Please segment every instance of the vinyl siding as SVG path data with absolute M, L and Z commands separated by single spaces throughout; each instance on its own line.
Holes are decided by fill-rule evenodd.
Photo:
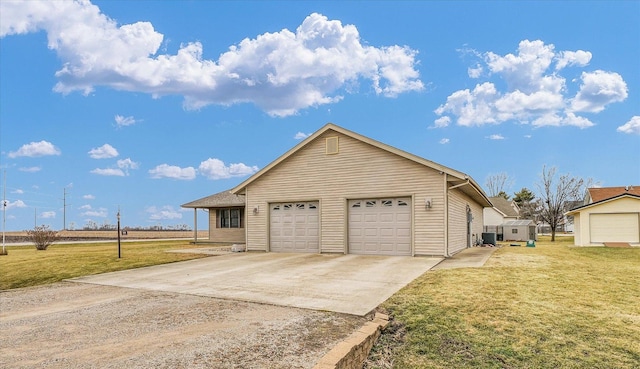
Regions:
M 219 222 L 217 218 L 217 212 L 215 208 L 211 208 L 209 211 L 209 242 L 226 243 L 245 243 L 245 228 L 218 228 Z M 242 224 L 246 224 L 246 210 L 245 212 L 245 219 L 242 220 Z
M 468 196 L 457 188 L 449 191 L 449 214 L 448 218 L 449 224 L 449 254 L 452 255 L 463 250 L 467 247 L 467 204 L 470 207 L 473 219 L 471 226 L 471 246 L 473 246 L 476 239 L 481 235 L 483 226 L 483 208 Z
M 443 177 L 438 171 L 337 132 L 329 130 L 301 148 L 295 153 L 248 185 L 246 189 L 247 209 L 260 208 L 257 214 L 247 210 L 247 250 L 268 250 L 269 202 L 320 201 L 320 251 L 326 253 L 343 253 L 347 251 L 347 203 L 348 199 L 398 197 L 408 196 L 413 198 L 412 208 L 414 255 L 444 255 L 444 212 Z M 325 154 L 325 137 L 339 137 L 339 153 L 330 155 Z M 433 206 L 429 209 L 424 208 L 427 197 L 432 199 Z

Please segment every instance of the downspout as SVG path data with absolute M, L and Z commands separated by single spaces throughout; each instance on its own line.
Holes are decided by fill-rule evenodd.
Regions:
M 246 188 L 244 189 L 245 203 L 245 212 L 244 210 L 245 223 L 244 225 L 245 229 L 244 234 L 245 232 L 245 246 L 244 250 L 248 252 L 248 242 L 249 216 L 249 212 L 248 189 Z M 254 216 L 256 215 L 255 213 Z
M 449 233 L 448 212 L 448 205 L 449 199 L 448 195 L 447 174 L 443 172 L 444 186 L 444 233 L 445 253 L 444 257 L 449 257 L 449 242 L 448 237 Z

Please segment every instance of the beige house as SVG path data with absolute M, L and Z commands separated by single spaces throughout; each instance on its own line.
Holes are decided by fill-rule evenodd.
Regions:
M 637 189 L 626 187 L 608 187 L 610 188 L 589 189 L 585 200 L 586 204 L 567 212 L 566 215 L 574 217 L 574 242 L 576 246 L 601 246 L 610 243 L 618 243 L 629 244 L 633 246 L 640 246 L 640 194 Z
M 492 205 L 480 186 L 466 174 L 389 146 L 332 124 L 328 124 L 229 192 L 244 199 L 244 210 L 238 223 L 227 223 L 236 231 L 245 233 L 244 240 L 248 251 L 363 254 L 376 255 L 432 255 L 449 256 L 470 246 L 481 237 L 483 222 L 483 208 Z M 231 231 L 221 227 L 219 209 L 242 209 L 242 204 L 217 203 L 216 196 L 226 196 L 227 192 L 182 205 L 184 207 L 209 208 L 211 239 L 216 240 L 220 231 Z M 239 233 L 234 234 L 240 243 Z

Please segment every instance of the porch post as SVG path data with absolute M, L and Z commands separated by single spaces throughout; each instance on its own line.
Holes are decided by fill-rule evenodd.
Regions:
M 194 244 L 197 244 L 198 239 L 197 233 L 198 235 L 197 220 L 197 208 L 194 208 Z

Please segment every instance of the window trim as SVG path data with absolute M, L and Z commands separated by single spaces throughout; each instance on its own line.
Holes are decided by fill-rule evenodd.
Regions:
M 216 228 L 225 229 L 239 229 L 244 228 L 244 208 L 217 208 L 216 211 Z M 232 224 L 237 220 L 237 225 Z

